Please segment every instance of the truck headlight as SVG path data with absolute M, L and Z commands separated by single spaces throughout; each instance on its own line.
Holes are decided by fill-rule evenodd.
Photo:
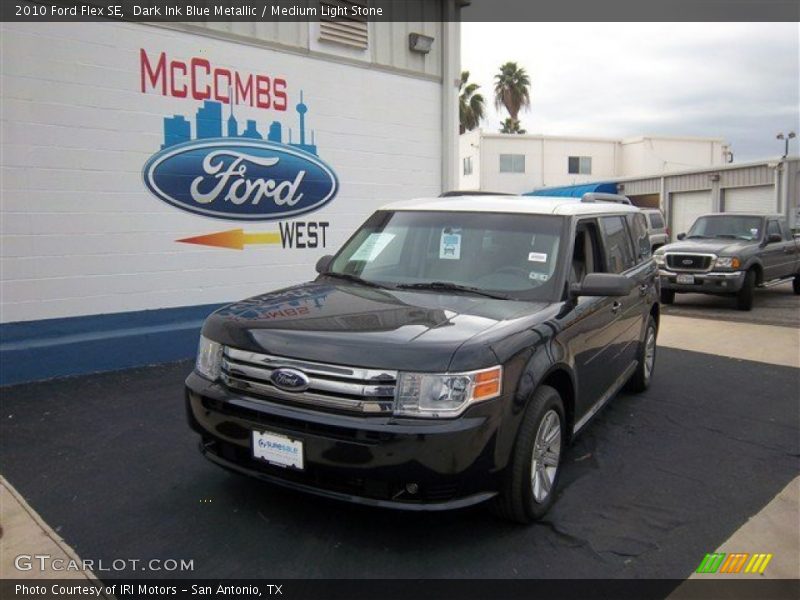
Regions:
M 730 269 L 738 269 L 741 265 L 739 257 L 718 257 L 715 262 L 715 267 Z
M 198 348 L 195 369 L 199 374 L 208 379 L 215 381 L 220 375 L 221 369 L 223 346 L 216 342 L 210 340 L 201 335 Z
M 666 262 L 664 254 L 653 254 L 657 266 L 661 267 L 665 266 Z
M 494 398 L 502 393 L 502 366 L 497 366 L 487 369 L 463 373 L 441 374 L 401 372 L 398 379 L 394 413 L 398 415 L 424 417 L 454 417 L 462 413 L 470 404 Z

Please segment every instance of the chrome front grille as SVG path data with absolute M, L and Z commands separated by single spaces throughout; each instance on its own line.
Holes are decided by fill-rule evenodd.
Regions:
M 225 347 L 222 366 L 222 381 L 229 389 L 244 392 L 250 395 L 284 403 L 296 403 L 320 408 L 370 414 L 388 414 L 392 412 L 397 378 L 397 371 L 379 370 L 312 362 L 251 352 Z M 300 391 L 287 391 L 276 386 L 271 380 L 272 372 L 280 368 L 287 368 L 300 371 L 310 380 L 307 389 Z
M 711 270 L 716 259 L 716 255 L 712 254 L 688 253 L 666 253 L 666 264 L 669 269 L 674 271 L 695 272 L 707 272 Z

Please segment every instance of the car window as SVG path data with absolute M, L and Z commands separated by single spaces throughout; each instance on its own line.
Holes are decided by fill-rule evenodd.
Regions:
M 651 229 L 665 229 L 665 224 L 663 218 L 660 212 L 653 212 L 648 213 Z
M 621 273 L 635 265 L 633 250 L 628 232 L 625 225 L 624 218 L 621 216 L 600 217 L 600 223 L 603 234 L 606 259 L 606 265 L 608 272 L 615 273 Z
M 627 215 L 628 223 L 633 239 L 637 262 L 641 262 L 650 258 L 651 254 L 651 245 L 644 213 L 633 214 Z
M 784 240 L 791 240 L 792 236 L 788 224 L 785 219 L 779 219 L 779 223 Z
M 337 254 L 330 268 L 332 272 L 359 276 L 363 279 L 389 287 L 445 282 L 528 300 L 542 300 L 554 297 L 561 289 L 557 281 L 562 263 L 561 243 L 566 220 L 561 216 L 450 211 L 378 211 L 371 216 Z
M 777 220 L 769 220 L 767 227 L 767 235 L 777 234 L 783 236 Z

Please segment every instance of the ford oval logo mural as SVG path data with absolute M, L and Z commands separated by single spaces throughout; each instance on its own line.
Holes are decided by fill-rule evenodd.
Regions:
M 278 368 L 273 371 L 270 376 L 270 381 L 277 387 L 285 391 L 300 392 L 308 389 L 310 382 L 307 376 L 302 372 L 294 369 L 284 368 Z
M 161 151 L 148 160 L 144 168 L 145 183 L 153 194 L 175 207 L 202 215 L 225 219 L 260 221 L 283 219 L 317 210 L 333 199 L 338 190 L 338 181 L 331 168 L 316 156 L 278 144 L 261 141 L 214 140 L 189 142 Z
M 145 163 L 143 170 L 144 184 L 155 196 L 174 207 L 190 212 L 219 219 L 248 221 L 271 221 L 294 217 L 320 209 L 336 196 L 339 185 L 334 170 L 318 157 L 312 131 L 310 144 L 306 141 L 305 116 L 308 108 L 301 99 L 296 107 L 300 123 L 299 140 L 292 144 L 290 131 L 288 143 L 284 143 L 282 125 L 273 121 L 264 140 L 254 120 L 248 120 L 242 131 L 232 112 L 226 123 L 228 137 L 223 137 L 222 103 L 207 100 L 197 111 L 194 127 L 197 139 L 191 139 L 192 124 L 181 114 L 164 119 L 164 142 L 160 150 Z

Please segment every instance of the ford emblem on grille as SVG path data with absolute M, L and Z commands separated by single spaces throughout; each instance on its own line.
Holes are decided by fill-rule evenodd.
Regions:
M 310 382 L 308 377 L 302 372 L 294 369 L 286 368 L 279 368 L 274 370 L 270 376 L 270 381 L 277 387 L 283 390 L 293 392 L 300 392 L 308 389 Z
M 691 259 L 683 259 L 682 262 L 683 265 L 692 265 L 694 261 Z

